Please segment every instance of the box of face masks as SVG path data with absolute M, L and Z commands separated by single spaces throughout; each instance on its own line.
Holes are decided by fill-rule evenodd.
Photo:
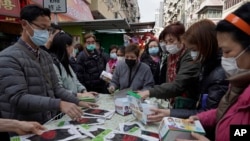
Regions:
M 205 131 L 202 126 L 199 120 L 196 120 L 192 123 L 186 119 L 177 118 L 171 117 L 165 117 L 161 122 L 159 127 L 159 131 L 160 140 L 163 141 L 173 141 L 177 139 L 184 139 L 193 140 L 195 139 L 191 136 L 191 132 L 194 132 L 205 135 Z
M 112 79 L 112 75 L 113 76 L 111 73 L 104 71 L 103 70 L 100 76 L 101 79 L 109 83 Z
M 130 108 L 134 117 L 138 120 L 145 124 L 147 124 L 148 120 L 147 119 L 148 114 L 149 115 L 154 113 L 149 109 L 155 108 L 159 107 L 158 106 L 154 104 L 147 103 L 143 103 L 143 101 L 141 99 L 140 95 L 137 94 L 137 93 L 130 91 L 128 91 L 128 96 Z
M 123 97 L 125 98 L 116 98 L 115 101 L 115 110 L 118 114 L 126 116 L 125 115 L 131 114 L 131 111 L 129 107 L 129 101 L 127 97 Z

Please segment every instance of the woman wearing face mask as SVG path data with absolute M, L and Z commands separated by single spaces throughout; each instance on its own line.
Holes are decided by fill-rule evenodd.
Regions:
M 54 68 L 57 74 L 59 80 L 59 84 L 61 85 L 68 90 L 73 94 L 78 97 L 83 97 L 87 96 L 89 97 L 93 97 L 98 94 L 95 92 L 87 92 L 86 88 L 79 82 L 73 70 L 69 64 L 69 59 L 71 55 L 72 57 L 74 47 L 73 45 L 73 41 L 72 36 L 67 33 L 63 32 L 59 32 L 61 33 L 56 34 L 53 40 L 50 48 L 49 51 L 50 52 L 54 62 Z
M 151 39 L 145 46 L 144 52 L 142 54 L 141 58 L 141 62 L 143 62 L 147 64 L 150 68 L 154 77 L 155 84 L 160 84 L 159 78 L 160 66 L 161 53 L 161 49 L 160 49 L 158 41 L 155 39 Z
M 218 44 L 222 51 L 223 55 L 221 63 L 224 69 L 228 76 L 229 84 L 230 82 L 229 89 L 226 94 L 222 98 L 217 109 L 213 109 L 208 111 L 197 114 L 198 115 L 189 118 L 192 120 L 199 119 L 205 128 L 210 127 L 215 127 L 215 141 L 229 141 L 231 136 L 230 129 L 231 125 L 250 125 L 250 113 L 249 109 L 250 105 L 250 62 L 249 64 L 250 56 L 250 14 L 250 2 L 247 2 L 231 14 L 227 15 L 225 19 L 219 22 L 216 27 Z
M 192 110 L 184 109 L 159 109 L 153 110 L 157 113 L 155 115 L 149 116 L 149 120 L 154 121 L 161 121 L 163 117 L 170 116 L 172 117 L 187 118 L 200 112 L 207 110 L 212 109 L 217 107 L 221 98 L 226 92 L 228 88 L 228 81 L 225 80 L 226 78 L 225 72 L 221 65 L 221 50 L 219 50 L 217 41 L 216 36 L 215 25 L 212 21 L 208 20 L 202 20 L 190 26 L 190 28 L 186 31 L 182 37 L 186 47 L 191 51 L 191 56 L 195 62 L 201 62 L 202 66 L 200 76 L 200 95 L 199 104 L 197 108 Z M 213 134 L 214 129 L 206 129 L 206 136 L 213 140 Z
M 76 62 L 78 54 L 83 50 L 83 48 L 82 44 L 78 43 L 79 44 L 75 44 L 72 55 L 70 57 L 69 61 L 70 65 L 75 73 L 77 72 L 77 60 Z
M 174 108 L 179 108 L 194 109 L 196 106 L 196 102 L 199 96 L 198 91 L 198 83 L 200 67 L 200 63 L 194 62 L 190 55 L 190 53 L 181 41 L 180 38 L 184 33 L 185 31 L 184 25 L 180 23 L 174 23 L 164 28 L 162 35 L 164 40 L 166 44 L 166 49 L 169 53 L 168 58 L 167 56 L 166 71 L 167 71 L 166 82 L 160 85 L 156 85 L 152 88 L 148 90 L 144 91 L 140 91 L 139 94 L 145 99 L 148 97 L 164 98 L 164 99 L 168 98 L 172 98 L 170 103 L 173 104 Z M 163 73 L 165 72 L 160 72 Z
M 116 45 L 112 45 L 109 50 L 110 54 L 110 59 L 106 65 L 106 71 L 112 74 L 113 74 L 114 70 L 116 66 L 117 60 L 117 51 L 118 47 Z
M 124 46 L 120 46 L 117 51 L 117 61 L 124 61 L 125 59 L 125 47 Z
M 144 63 L 140 62 L 139 61 L 139 51 L 140 53 L 139 47 L 135 44 L 129 44 L 125 49 L 125 61 L 118 64 L 114 72 L 109 88 L 108 88 L 110 93 L 112 93 L 117 89 L 121 90 L 123 89 L 130 88 L 133 90 L 138 90 L 147 89 L 153 86 L 154 84 L 153 76 L 149 66 Z

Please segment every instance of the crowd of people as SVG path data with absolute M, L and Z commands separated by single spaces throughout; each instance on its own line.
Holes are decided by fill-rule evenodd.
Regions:
M 129 44 L 125 46 L 111 45 L 108 54 L 104 52 L 94 34 L 88 33 L 84 35 L 83 44 L 74 45 L 72 35 L 63 31 L 60 27 L 51 24 L 50 10 L 36 5 L 27 5 L 20 12 L 20 23 L 23 29 L 20 39 L 13 45 L 0 52 L 0 132 L 8 132 L 9 136 L 32 133 L 39 134 L 46 129 L 42 125 L 60 112 L 67 114 L 70 118 L 77 120 L 83 113 L 80 107 L 98 107 L 95 103 L 79 101 L 80 97 L 94 97 L 100 94 L 107 94 L 128 88 L 138 92 L 142 99 L 153 97 L 160 99 L 169 99 L 172 109 L 150 109 L 155 113 L 147 117 L 150 122 L 159 122 L 165 117 L 189 118 L 190 122 L 194 120 L 200 120 L 206 131 L 206 136 L 191 133 L 193 137 L 200 141 L 214 140 L 219 141 L 230 141 L 230 124 L 250 124 L 249 100 L 250 86 L 250 65 L 248 61 L 250 57 L 250 2 L 247 2 L 225 18 L 216 24 L 207 19 L 198 21 L 186 29 L 182 23 L 176 22 L 165 27 L 158 38 L 151 39 L 146 43 L 142 53 L 137 44 Z M 100 77 L 103 70 L 113 75 L 110 82 L 103 81 Z

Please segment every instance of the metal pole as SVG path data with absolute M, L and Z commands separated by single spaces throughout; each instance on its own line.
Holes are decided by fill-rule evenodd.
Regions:
M 54 24 L 57 25 L 58 23 L 58 19 L 57 15 L 58 17 L 57 13 L 54 13 L 55 18 L 54 19 Z

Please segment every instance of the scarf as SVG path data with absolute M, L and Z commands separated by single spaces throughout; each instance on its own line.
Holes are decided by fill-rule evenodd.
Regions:
M 176 77 L 177 71 L 177 62 L 179 61 L 180 57 L 182 57 L 185 52 L 186 52 L 186 48 L 184 46 L 180 51 L 179 53 L 175 54 L 170 54 L 168 57 L 167 62 L 168 60 L 167 69 L 167 75 L 166 75 L 168 79 L 165 79 L 170 83 L 174 81 Z
M 117 60 L 118 59 L 113 60 L 115 59 L 110 59 L 108 62 L 108 66 L 110 70 L 110 73 L 113 73 L 111 71 L 115 68 Z
M 224 116 L 227 111 L 238 99 L 238 98 L 246 88 L 247 88 L 250 83 L 250 71 L 249 71 L 233 76 L 232 76 L 228 79 L 230 84 L 230 86 L 227 92 L 222 98 L 219 104 L 217 109 L 217 113 L 216 118 L 217 122 Z
M 179 53 L 175 54 L 170 54 L 168 57 L 167 62 L 168 60 L 167 67 L 167 75 L 166 75 L 168 79 L 165 79 L 169 81 L 167 82 L 170 83 L 174 81 L 176 77 L 177 71 L 177 64 L 179 61 L 180 57 L 182 57 L 186 50 L 186 49 L 184 46 L 180 51 Z M 170 98 L 169 100 L 171 105 L 173 105 L 175 100 L 173 99 L 175 98 Z M 185 97 L 186 97 L 186 94 L 185 93 L 181 94 Z

